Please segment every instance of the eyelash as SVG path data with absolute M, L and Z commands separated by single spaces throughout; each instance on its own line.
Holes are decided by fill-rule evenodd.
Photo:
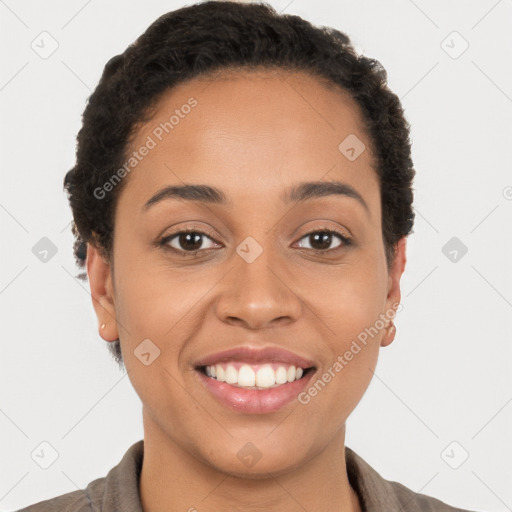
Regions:
M 196 234 L 204 236 L 211 239 L 213 242 L 218 243 L 215 239 L 205 232 L 198 230 L 183 230 L 163 237 L 157 241 L 157 245 L 166 251 L 170 251 L 183 257 L 195 256 L 199 252 L 207 252 L 215 250 L 215 248 L 205 249 L 200 249 L 196 251 L 186 251 L 174 248 L 168 245 L 169 242 L 180 235 L 185 234 Z M 352 245 L 352 239 L 333 229 L 324 228 L 322 229 L 316 229 L 303 235 L 300 239 L 301 240 L 317 233 L 325 233 L 337 236 L 341 240 L 342 244 L 334 249 L 321 250 L 313 249 L 306 249 L 317 254 L 323 254 L 329 252 L 336 252 Z

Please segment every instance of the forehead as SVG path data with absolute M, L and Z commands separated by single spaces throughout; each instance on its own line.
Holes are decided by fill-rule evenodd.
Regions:
M 379 201 L 378 183 L 371 146 L 358 105 L 347 92 L 336 85 L 304 73 L 280 70 L 224 71 L 186 81 L 165 92 L 154 106 L 152 119 L 138 129 L 130 144 L 128 156 L 133 152 L 140 153 L 144 146 L 151 147 L 129 173 L 127 186 L 120 199 L 142 207 L 152 193 L 163 185 L 188 183 L 208 184 L 225 191 L 226 195 L 243 201 L 255 197 L 280 199 L 291 184 L 307 181 L 343 181 L 364 192 L 368 203 Z M 347 159 L 345 141 L 358 144 L 357 151 L 365 148 L 356 159 Z

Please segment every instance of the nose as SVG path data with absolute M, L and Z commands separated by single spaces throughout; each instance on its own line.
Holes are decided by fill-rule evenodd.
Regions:
M 236 254 L 234 266 L 222 281 L 222 285 L 216 305 L 216 312 L 221 321 L 234 325 L 239 325 L 252 330 L 256 330 L 279 325 L 284 325 L 296 322 L 302 312 L 302 302 L 293 285 L 293 277 L 290 272 L 286 272 L 269 250 L 264 250 L 257 259 L 249 263 Z

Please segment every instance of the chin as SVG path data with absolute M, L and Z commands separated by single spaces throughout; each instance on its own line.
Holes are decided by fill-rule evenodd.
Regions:
M 304 449 L 304 444 L 300 442 L 300 446 L 286 446 L 280 444 L 265 442 L 263 437 L 261 442 L 245 441 L 249 436 L 245 435 L 243 441 L 237 441 L 233 439 L 226 447 L 216 448 L 214 452 L 210 448 L 202 457 L 203 461 L 213 469 L 237 478 L 259 480 L 264 479 L 293 471 L 303 465 L 308 454 Z

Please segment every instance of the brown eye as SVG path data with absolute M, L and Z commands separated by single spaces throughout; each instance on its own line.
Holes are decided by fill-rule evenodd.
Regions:
M 199 231 L 181 231 L 165 237 L 161 240 L 160 244 L 178 252 L 185 253 L 193 253 L 202 250 L 206 251 L 213 247 L 204 247 L 203 244 L 205 238 L 211 241 L 212 239 L 204 233 Z
M 202 235 L 197 233 L 180 233 L 177 238 L 178 244 L 182 249 L 194 251 L 200 249 L 202 244 Z
M 326 252 L 326 251 L 335 250 L 343 245 L 347 246 L 350 245 L 350 240 L 345 236 L 333 230 L 319 230 L 317 231 L 311 232 L 305 235 L 301 240 L 307 240 L 309 246 L 300 245 L 300 247 L 311 249 L 315 251 Z M 335 239 L 337 237 L 340 241 L 335 247 L 331 247 L 331 245 Z

